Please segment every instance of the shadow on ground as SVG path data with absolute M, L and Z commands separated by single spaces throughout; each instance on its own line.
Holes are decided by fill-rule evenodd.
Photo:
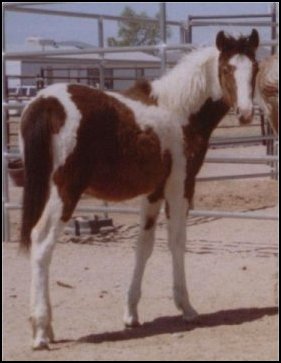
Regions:
M 133 329 L 128 329 L 112 332 L 107 332 L 96 334 L 92 334 L 82 337 L 77 340 L 77 343 L 92 343 L 96 344 L 106 342 L 114 342 L 151 337 L 157 335 L 178 333 L 191 331 L 195 329 L 214 327 L 225 325 L 237 325 L 258 320 L 265 316 L 270 316 L 275 315 L 279 312 L 277 307 L 267 307 L 263 308 L 245 308 L 230 310 L 219 311 L 214 313 L 200 315 L 194 322 L 184 322 L 181 316 L 173 316 L 161 317 Z

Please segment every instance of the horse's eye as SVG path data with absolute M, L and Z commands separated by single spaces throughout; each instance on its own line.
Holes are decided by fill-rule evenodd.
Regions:
M 256 72 L 257 71 L 259 70 L 259 66 L 258 62 L 254 62 L 253 64 L 253 68 Z
M 222 70 L 223 70 L 224 73 L 227 74 L 231 72 L 231 67 L 228 65 L 224 65 Z

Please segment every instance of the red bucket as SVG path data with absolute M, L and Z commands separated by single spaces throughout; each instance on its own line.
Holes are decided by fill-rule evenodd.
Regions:
M 24 168 L 23 163 L 21 159 L 15 159 L 17 160 L 12 160 L 8 162 L 8 173 L 14 184 L 19 187 L 23 187 L 24 185 Z

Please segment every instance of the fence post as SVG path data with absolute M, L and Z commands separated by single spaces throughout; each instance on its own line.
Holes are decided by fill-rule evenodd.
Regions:
M 160 24 L 160 37 L 162 42 L 166 44 L 167 39 L 166 22 L 166 3 L 162 2 L 164 3 L 160 3 L 160 16 L 159 20 Z
M 278 163 L 273 163 L 273 176 L 274 180 L 278 180 L 279 170 L 279 163 L 277 162 Z M 279 149 L 279 142 L 280 141 L 276 140 L 273 147 L 273 154 L 278 157 Z
M 276 3 L 274 3 L 272 4 L 271 17 L 272 24 L 271 31 L 271 37 L 272 41 L 276 41 L 277 32 L 276 31 L 276 23 L 277 19 L 276 12 Z M 276 52 L 276 47 L 274 44 L 271 49 L 271 54 L 275 54 Z
M 260 108 L 260 115 L 261 127 L 261 131 L 262 137 L 266 136 L 265 123 L 265 117 L 264 113 Z M 267 141 L 265 140 L 263 140 L 262 143 L 265 146 L 267 146 Z
M 3 235 L 3 240 L 7 242 L 10 240 L 10 225 L 9 212 L 5 206 L 9 201 L 8 168 L 8 160 L 6 154 L 8 151 L 8 137 L 7 132 L 9 132 L 8 127 L 8 111 L 4 106 L 2 109 L 3 115 L 2 113 L 3 118 L 2 125 L 2 144 L 3 142 L 2 151 L 3 179 L 3 197 L 2 204 L 4 216 L 3 217 L 4 228 Z M 3 99 L 6 104 L 8 100 L 7 98 L 8 92 L 8 84 L 6 84 L 7 77 L 6 76 L 6 61 L 4 58 L 2 65 L 2 73 L 4 81 L 2 84 Z M 5 28 L 6 11 L 4 5 L 3 10 L 2 18 L 3 22 L 3 33 L 2 37 L 3 41 L 3 51 L 5 54 L 6 48 L 6 38 L 5 34 L 6 26 Z
M 104 48 L 104 34 L 103 21 L 103 17 L 99 17 L 98 20 L 98 36 L 99 46 L 100 48 Z M 103 60 L 100 62 L 99 67 L 99 84 L 100 82 L 99 88 L 102 92 L 104 89 L 104 73 Z M 102 60 L 104 58 L 104 53 L 101 53 Z
M 186 40 L 188 44 L 192 44 L 192 26 L 191 22 L 192 20 L 192 16 L 188 15 L 187 22 Z
M 180 24 L 182 25 L 179 27 L 179 35 L 180 43 L 183 43 L 181 44 L 185 43 L 185 33 L 184 24 Z
M 98 19 L 98 43 L 100 48 L 104 48 L 104 35 L 103 18 L 101 15 Z M 99 89 L 104 92 L 105 86 L 104 68 L 103 63 L 104 53 L 101 53 L 102 60 L 99 64 Z M 108 207 L 108 203 L 105 201 L 103 201 L 103 205 L 107 208 Z M 104 217 L 107 218 L 108 218 L 108 213 L 106 210 L 104 213 Z
M 166 3 L 162 2 L 164 3 L 160 3 L 160 8 L 159 15 L 160 13 L 159 19 L 160 37 L 161 41 L 160 48 L 161 68 L 161 72 L 162 74 L 165 72 L 166 68 L 166 53 L 165 48 L 167 39 L 166 24 Z

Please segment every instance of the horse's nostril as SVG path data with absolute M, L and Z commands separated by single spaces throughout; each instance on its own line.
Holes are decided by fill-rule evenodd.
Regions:
M 238 117 L 239 117 L 240 124 L 247 124 L 251 122 L 254 114 L 253 109 L 249 109 L 247 110 L 241 110 L 241 113 L 238 113 Z
M 249 124 L 251 122 L 251 118 L 247 118 L 242 115 L 243 116 L 239 116 L 239 121 L 241 125 Z

